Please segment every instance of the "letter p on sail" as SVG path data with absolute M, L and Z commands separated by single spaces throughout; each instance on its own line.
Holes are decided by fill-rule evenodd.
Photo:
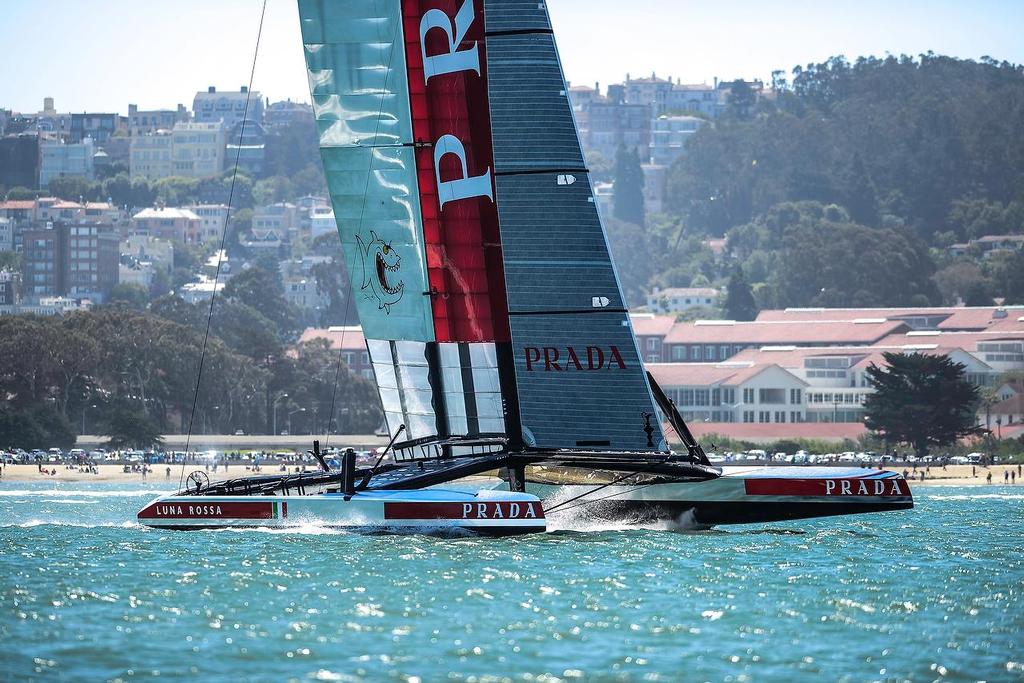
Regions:
M 435 176 L 437 181 L 439 204 L 442 209 L 446 202 L 478 196 L 486 196 L 493 202 L 491 171 L 489 167 L 482 175 L 468 177 L 466 150 L 462 142 L 455 136 L 447 134 L 440 137 L 435 144 L 434 155 Z M 441 161 L 447 154 L 453 154 L 458 158 L 462 176 L 453 180 L 447 181 L 441 181 Z
M 480 74 L 479 47 L 478 42 L 463 50 L 456 49 L 465 37 L 475 17 L 473 0 L 465 0 L 453 20 L 440 9 L 431 9 L 422 16 L 419 30 L 425 82 L 429 81 L 431 76 L 469 70 Z M 443 31 L 447 37 L 448 51 L 428 57 L 426 38 L 429 31 L 436 28 Z

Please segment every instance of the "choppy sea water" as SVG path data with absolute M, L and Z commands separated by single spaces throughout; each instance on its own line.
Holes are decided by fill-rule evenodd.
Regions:
M 422 680 L 562 680 L 713 681 L 810 680 L 1024 680 L 1024 487 L 920 488 L 913 511 L 689 532 L 654 529 L 596 529 L 568 519 L 546 535 L 504 539 L 361 535 L 322 529 L 168 532 L 145 529 L 134 523 L 135 511 L 159 492 L 158 486 L 42 483 L 0 486 L 0 679 L 85 680 L 171 678 L 199 680 Z

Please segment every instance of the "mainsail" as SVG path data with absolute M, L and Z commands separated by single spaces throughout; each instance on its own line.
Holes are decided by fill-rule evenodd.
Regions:
M 389 430 L 406 425 L 410 439 L 397 446 L 399 457 L 503 450 L 649 452 L 667 450 L 594 198 L 545 4 L 536 0 L 299 0 L 303 40 L 325 173 Z

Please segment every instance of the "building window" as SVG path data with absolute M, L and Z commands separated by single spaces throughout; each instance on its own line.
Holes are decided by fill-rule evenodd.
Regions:
M 712 361 L 717 360 L 717 347 L 713 345 L 708 345 L 706 351 L 707 355 L 707 359 Z
M 690 347 L 690 359 L 694 361 L 700 361 L 700 355 L 701 347 L 698 345 L 694 345 Z
M 748 404 L 754 404 L 754 388 L 743 388 L 743 403 Z
M 785 404 L 785 389 L 780 389 L 770 388 L 768 389 L 758 389 L 759 402 L 763 404 Z
M 769 411 L 759 411 L 759 417 L 758 421 L 761 423 L 769 423 L 771 415 Z
M 775 422 L 780 423 L 786 423 L 786 415 L 785 411 L 775 411 Z
M 790 404 L 802 404 L 802 389 L 790 389 Z
M 722 389 L 722 403 L 726 405 L 733 405 L 735 402 L 735 390 L 731 388 Z
M 657 339 L 653 338 L 648 338 L 646 341 L 648 351 L 654 351 L 657 347 Z
M 754 411 L 743 411 L 743 423 L 754 423 Z

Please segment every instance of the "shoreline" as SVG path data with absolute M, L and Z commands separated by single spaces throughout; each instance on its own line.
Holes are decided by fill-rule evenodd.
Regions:
M 52 475 L 41 473 L 35 464 L 6 464 L 0 470 L 0 483 L 30 483 L 34 482 L 71 483 L 91 482 L 102 483 L 143 483 L 155 486 L 165 485 L 176 489 L 182 474 L 181 465 L 156 464 L 151 466 L 151 472 L 145 475 L 140 472 L 125 473 L 121 464 L 101 464 L 96 466 L 98 473 L 94 474 L 56 464 L 44 464 L 43 469 L 57 472 Z M 1004 472 L 1018 473 L 1019 465 L 998 465 L 987 467 L 976 466 L 972 477 L 972 465 L 950 465 L 945 468 L 938 466 L 929 470 L 894 467 L 888 469 L 902 473 L 905 469 L 909 472 L 908 480 L 912 487 L 947 486 L 1024 485 L 1024 477 L 1019 476 L 1004 483 Z M 249 476 L 263 476 L 279 473 L 278 466 L 267 464 L 258 473 L 247 470 L 245 464 L 232 465 L 225 471 L 221 465 L 216 472 L 196 466 L 187 466 L 183 476 L 196 469 L 206 472 L 212 481 Z M 737 466 L 742 469 L 759 466 L 751 464 Z M 993 473 L 991 484 L 986 480 L 989 472 Z M 926 478 L 922 481 L 919 474 L 926 471 Z M 313 467 L 306 465 L 306 471 L 314 471 Z M 288 471 L 294 471 L 295 465 L 290 465 Z

